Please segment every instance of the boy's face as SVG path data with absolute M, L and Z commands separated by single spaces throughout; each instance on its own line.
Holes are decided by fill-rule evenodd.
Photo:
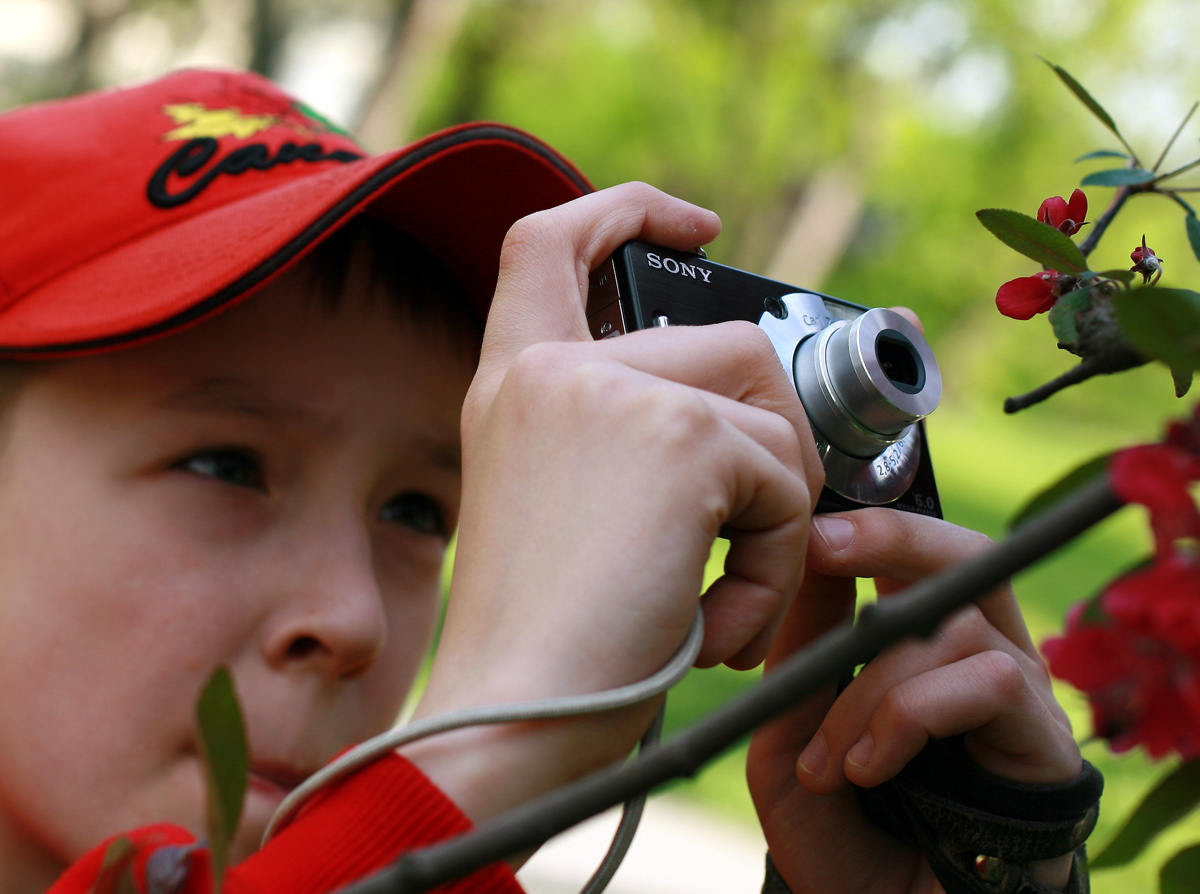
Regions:
M 152 822 L 175 821 L 203 834 L 204 800 L 193 715 L 199 689 L 217 664 L 231 668 L 247 720 L 254 769 L 237 849 L 239 858 L 253 847 L 283 793 L 342 749 L 392 724 L 428 644 L 437 611 L 440 565 L 459 499 L 458 414 L 474 366 L 468 352 L 431 326 L 413 330 L 382 300 L 350 294 L 332 314 L 297 296 L 295 272 L 238 308 L 174 337 L 132 349 L 54 365 L 24 381 L 6 414 L 0 476 L 0 836 L 27 835 L 45 858 L 70 860 L 108 835 Z

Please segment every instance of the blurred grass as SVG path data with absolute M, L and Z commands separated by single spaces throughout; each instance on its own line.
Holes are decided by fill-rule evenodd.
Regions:
M 1008 519 L 1035 493 L 1080 462 L 1123 445 L 1155 439 L 1163 418 L 1180 406 L 1156 395 L 1143 423 L 1133 422 L 1113 429 L 1068 422 L 1052 408 L 1007 418 L 998 411 L 951 405 L 940 410 L 930 422 L 930 444 L 947 519 L 1000 539 Z M 1072 603 L 1095 593 L 1110 579 L 1151 550 L 1148 529 L 1138 509 L 1125 509 L 1017 578 L 1014 586 L 1036 643 L 1060 630 L 1063 616 Z M 1093 853 L 1097 853 L 1157 778 L 1171 771 L 1173 763 L 1154 764 L 1139 753 L 1114 756 L 1101 741 L 1084 742 L 1085 757 L 1105 773 L 1106 787 L 1100 821 L 1090 843 Z M 759 674 L 716 668 L 692 673 L 671 694 L 668 705 L 667 736 L 692 723 L 754 683 Z M 672 787 L 702 804 L 755 826 L 756 822 L 743 777 L 746 745 L 741 743 L 692 780 Z M 1166 835 L 1132 865 L 1095 874 L 1092 890 L 1102 893 L 1157 889 L 1157 869 L 1171 854 L 1200 838 L 1200 815 L 1191 816 Z M 1055 687 L 1082 742 L 1091 734 L 1087 702 L 1068 685 Z M 710 575 L 719 574 L 723 550 L 720 543 L 710 563 Z M 1147 370 L 1138 374 L 1160 379 L 1162 370 Z

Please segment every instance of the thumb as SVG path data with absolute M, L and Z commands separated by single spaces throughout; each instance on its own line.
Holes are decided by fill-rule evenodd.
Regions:
M 853 618 L 855 603 L 855 580 L 826 575 L 813 571 L 810 567 L 805 570 L 804 582 L 783 620 L 764 665 L 767 675 L 778 664 L 800 651 L 822 635 Z M 755 736 L 754 748 L 760 756 L 769 752 L 778 759 L 788 754 L 786 775 L 794 774 L 795 760 L 819 727 L 836 695 L 836 684 L 832 680 L 828 685 L 761 727 Z
M 477 380 L 492 380 L 495 387 L 517 355 L 526 347 L 542 341 L 590 341 L 585 314 L 589 272 L 627 240 L 641 239 L 685 251 L 710 242 L 720 231 L 720 220 L 714 213 L 675 198 L 645 184 L 631 183 L 603 190 L 519 220 L 508 232 L 501 254 L 498 281 L 485 332 Z
M 797 652 L 822 635 L 853 618 L 856 592 L 854 579 L 821 574 L 810 567 L 805 569 L 803 585 L 784 618 L 766 661 L 766 671 L 770 671 L 773 666 Z

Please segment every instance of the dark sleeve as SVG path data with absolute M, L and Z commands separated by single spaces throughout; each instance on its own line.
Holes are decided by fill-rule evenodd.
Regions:
M 471 830 L 471 823 L 459 809 L 411 763 L 397 755 L 389 755 L 320 793 L 260 851 L 227 871 L 222 889 L 225 894 L 325 894 L 384 867 L 404 852 Z M 123 851 L 129 851 L 139 891 L 160 894 L 211 894 L 212 886 L 208 853 L 187 831 L 177 826 L 162 825 L 143 828 L 100 845 L 67 870 L 47 894 L 88 894 L 96 889 L 108 854 L 110 862 Z M 438 889 L 439 894 L 521 894 L 522 890 L 506 864 L 495 864 Z M 113 844 L 126 838 L 133 847 Z

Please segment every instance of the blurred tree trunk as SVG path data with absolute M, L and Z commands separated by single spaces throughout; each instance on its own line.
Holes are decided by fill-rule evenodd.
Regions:
M 817 290 L 840 261 L 857 229 L 862 215 L 864 196 L 857 177 L 845 164 L 835 163 L 814 175 L 794 207 L 787 225 L 781 231 L 773 259 L 767 268 L 766 276 L 780 281 Z
M 384 151 L 412 138 L 412 126 L 421 100 L 438 65 L 444 62 L 461 31 L 471 0 L 397 0 L 396 11 L 391 23 L 390 54 L 373 88 L 360 107 L 362 111 L 360 118 L 351 128 L 365 147 L 373 151 Z
M 97 46 L 116 20 L 128 11 L 128 4 L 101 3 L 92 1 L 79 3 L 80 17 L 80 28 L 74 45 L 64 59 L 51 90 L 51 95 L 71 95 L 97 87 L 93 73 L 93 67 Z
M 254 13 L 252 17 L 251 34 L 251 54 L 248 66 L 250 70 L 269 77 L 277 58 L 279 47 L 286 35 L 287 30 L 274 0 L 253 0 Z
M 457 85 L 454 93 L 444 106 L 444 115 L 448 124 L 459 123 L 479 119 L 486 104 L 487 85 L 492 81 L 493 72 L 505 49 L 513 43 L 523 21 L 528 20 L 531 0 L 510 0 L 504 3 L 495 4 L 486 13 L 472 18 L 471 25 L 461 36 L 456 57 Z

